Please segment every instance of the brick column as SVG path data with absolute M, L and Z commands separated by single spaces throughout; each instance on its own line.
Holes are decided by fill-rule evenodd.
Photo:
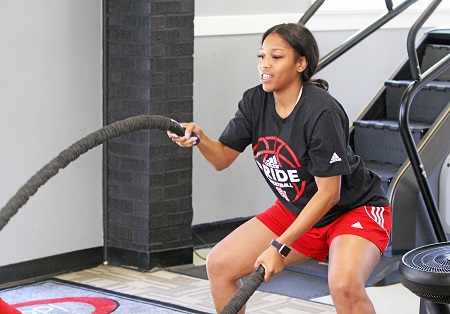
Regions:
M 107 259 L 110 264 L 135 267 L 141 270 L 192 263 L 193 244 L 191 227 L 192 219 L 192 150 L 179 148 L 169 140 L 164 132 L 156 130 L 145 130 L 126 135 L 106 143 L 104 151 L 105 240 L 107 247 Z M 105 86 L 104 123 L 108 124 L 127 117 L 145 114 L 155 114 L 164 115 L 180 121 L 192 121 L 193 101 L 193 82 L 194 0 L 104 0 L 105 54 Z

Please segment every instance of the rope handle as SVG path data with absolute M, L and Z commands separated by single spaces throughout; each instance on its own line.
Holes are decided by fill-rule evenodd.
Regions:
M 171 120 L 167 130 L 168 131 L 175 134 L 179 136 L 185 136 L 185 127 L 176 121 L 172 119 L 169 120 Z M 200 137 L 198 136 L 193 132 L 191 133 L 191 137 L 197 137 L 197 141 L 195 145 L 197 145 L 200 141 Z

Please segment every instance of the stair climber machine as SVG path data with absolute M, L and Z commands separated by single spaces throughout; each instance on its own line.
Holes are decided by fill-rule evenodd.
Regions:
M 369 280 L 368 285 L 384 285 L 400 281 L 398 268 L 405 253 L 421 245 L 447 241 L 447 233 L 450 233 L 450 117 L 450 70 L 449 65 L 450 43 L 450 26 L 438 28 L 428 31 L 416 42 L 417 32 L 442 1 L 433 0 L 410 30 L 407 41 L 408 55 L 390 77 L 352 125 L 350 132 L 350 143 L 356 154 L 362 157 L 367 167 L 380 176 L 391 203 L 393 222 L 390 245 L 387 252 Z M 388 12 L 370 25 L 356 33 L 340 46 L 321 59 L 318 68 L 322 69 L 390 20 L 397 16 L 417 0 L 405 1 L 394 8 L 392 1 L 385 1 Z M 313 4 L 299 22 L 306 23 L 318 9 L 323 2 L 318 0 Z M 439 200 L 440 211 L 435 200 Z M 444 221 L 445 231 L 442 223 L 441 216 Z M 450 265 L 450 251 L 448 262 Z
M 449 204 L 450 178 L 450 26 L 429 30 L 416 44 L 415 40 L 418 31 L 442 1 L 434 0 L 424 11 L 410 30 L 407 41 L 408 56 L 394 73 L 356 121 L 354 121 L 352 129 L 352 143 L 355 153 L 361 156 L 368 167 L 381 177 L 391 203 L 393 222 L 390 247 L 392 255 L 403 254 L 398 270 L 402 284 L 420 297 L 420 314 L 450 313 L 450 243 L 447 238 L 450 228 L 450 208 Z
M 400 202 L 400 211 L 407 214 L 405 207 L 401 203 L 409 197 L 411 208 L 409 220 L 415 227 L 415 246 L 422 245 L 409 251 L 403 255 L 399 268 L 399 274 L 403 285 L 420 298 L 419 314 L 450 314 L 450 243 L 447 236 L 448 229 L 442 222 L 443 217 L 447 222 L 448 212 L 448 194 L 450 142 L 448 136 L 450 132 L 450 100 L 447 95 L 450 81 L 450 26 L 429 31 L 416 46 L 414 42 L 418 31 L 442 1 L 433 0 L 409 31 L 407 43 L 409 72 L 404 67 L 397 73 L 400 78 L 407 77 L 412 78 L 401 98 L 398 119 L 400 132 L 409 161 L 407 165 L 403 164 L 389 187 L 392 203 Z M 410 126 L 410 119 L 431 124 L 417 144 L 414 138 Z M 416 182 L 408 178 L 408 172 L 414 174 Z M 410 225 L 404 234 L 413 235 Z M 400 225 L 400 215 L 392 221 Z M 426 98 L 421 102 L 417 101 L 419 94 Z M 395 243 L 395 236 L 392 243 L 407 247 L 402 243 Z M 418 190 L 418 197 L 411 194 Z M 439 199 L 439 208 L 435 199 Z M 395 188 L 403 185 L 403 189 Z M 430 92 L 426 91 L 430 87 Z
M 402 138 L 399 117 L 400 103 L 403 96 L 414 80 L 407 59 L 385 84 L 366 110 L 353 124 L 352 136 L 354 152 L 362 157 L 367 167 L 377 173 L 382 179 L 391 202 L 393 217 L 393 224 L 391 240 L 391 249 L 394 254 L 403 253 L 419 245 L 436 242 L 438 240 L 433 223 L 427 212 L 426 203 L 414 175 L 414 170 Z M 441 173 L 445 175 L 446 159 L 450 153 L 450 144 L 448 135 L 450 134 L 450 69 L 423 86 L 415 95 L 410 105 L 408 129 L 412 139 L 417 147 L 424 167 L 428 175 L 428 180 L 433 194 L 445 196 L 449 190 L 439 184 Z M 433 29 L 426 33 L 417 46 L 417 52 L 422 72 L 430 70 L 437 62 L 450 53 L 450 28 Z

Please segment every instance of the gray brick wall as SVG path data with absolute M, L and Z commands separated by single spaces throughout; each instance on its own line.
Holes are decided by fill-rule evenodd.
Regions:
M 171 266 L 192 262 L 192 152 L 174 145 L 162 131 L 151 130 L 136 132 L 111 141 L 105 145 L 105 206 L 107 219 L 106 238 L 109 263 L 137 267 L 146 271 L 156 266 Z M 104 0 L 105 28 L 105 125 L 132 116 L 147 114 L 160 114 L 182 121 L 192 120 L 193 84 L 194 0 Z

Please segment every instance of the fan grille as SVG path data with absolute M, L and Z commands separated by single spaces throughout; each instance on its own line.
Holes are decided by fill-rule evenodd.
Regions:
M 433 248 L 429 248 L 423 251 L 418 251 L 414 250 L 410 252 L 405 254 L 403 258 L 403 262 L 408 266 L 414 269 L 427 272 L 438 273 L 446 273 L 450 274 L 450 247 L 437 247 Z

